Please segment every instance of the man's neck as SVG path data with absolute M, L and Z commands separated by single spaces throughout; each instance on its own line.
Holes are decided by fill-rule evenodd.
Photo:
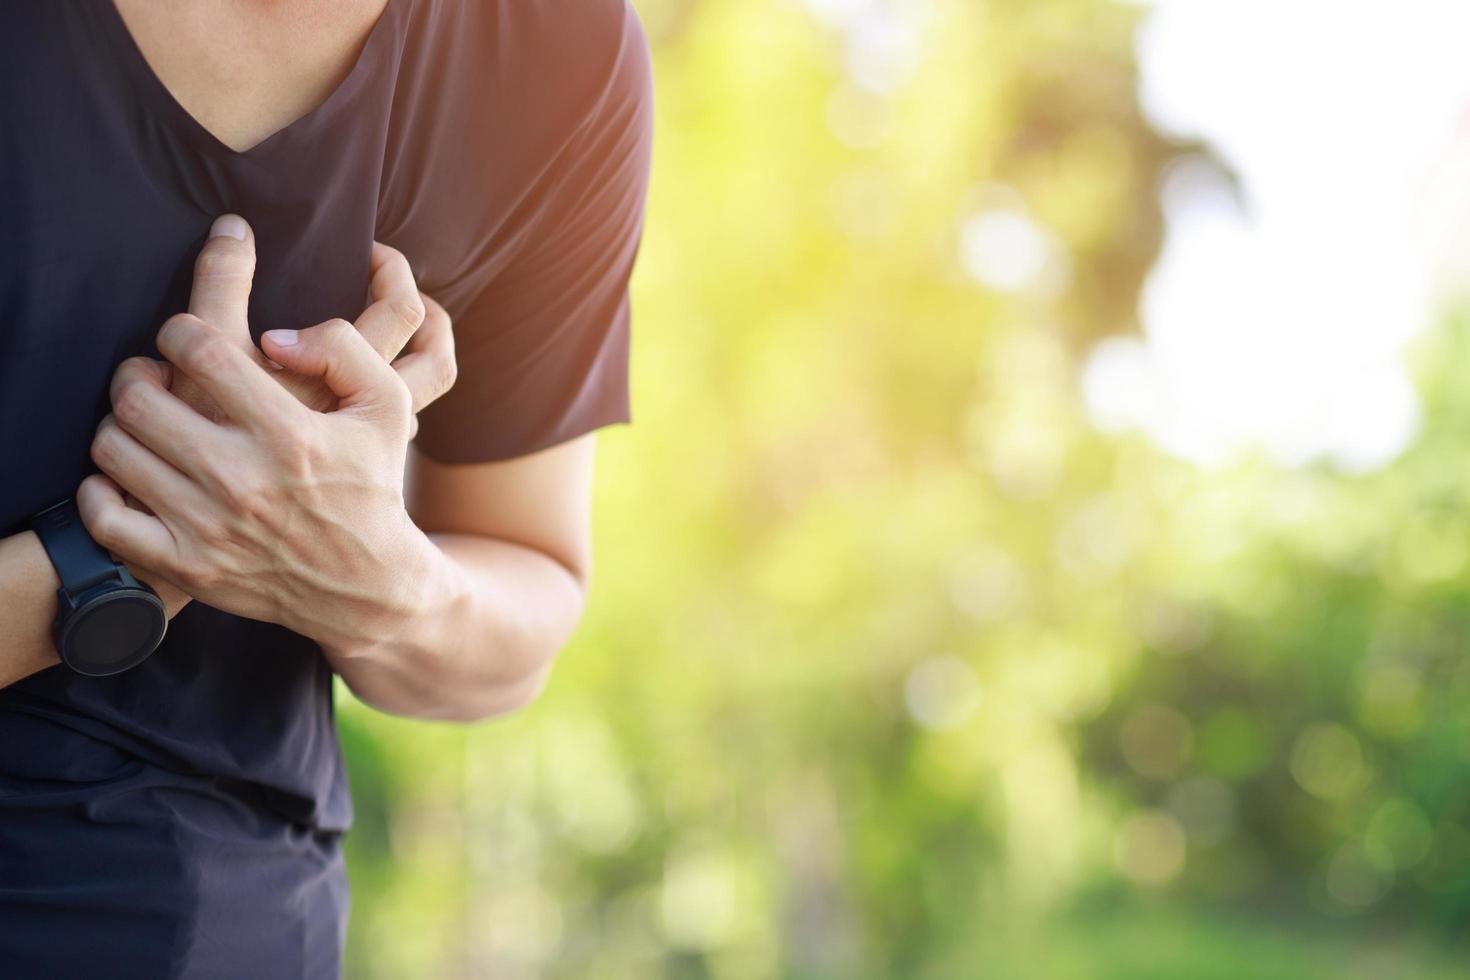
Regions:
M 348 74 L 363 44 L 389 0 L 113 0 L 134 39 L 158 78 L 197 122 L 227 146 L 243 152 L 302 117 L 324 101 Z

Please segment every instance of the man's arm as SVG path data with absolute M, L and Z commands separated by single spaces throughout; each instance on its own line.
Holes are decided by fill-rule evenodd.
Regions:
M 0 687 L 8 686 L 36 672 L 60 662 L 49 629 L 57 610 L 56 595 L 60 583 L 38 537 L 30 530 L 0 540 L 0 594 L 6 598 L 0 605 L 0 676 Z
M 402 383 L 345 323 L 305 329 L 289 348 L 267 332 L 266 351 L 289 368 L 326 377 L 344 401 L 337 413 L 312 413 L 273 394 L 255 366 L 204 324 L 178 317 L 160 335 L 160 348 L 185 371 L 193 373 L 241 424 L 214 424 L 171 399 L 153 372 L 135 364 L 127 382 L 150 392 L 127 400 L 134 439 L 111 416 L 100 429 L 93 455 L 108 476 L 88 478 L 77 498 L 84 519 L 99 542 L 220 609 L 283 624 L 318 641 L 335 669 L 362 700 L 386 712 L 424 718 L 470 721 L 505 713 L 528 703 L 541 688 L 553 658 L 578 624 L 591 565 L 589 537 L 593 434 L 510 461 L 460 466 L 440 465 L 414 452 L 405 467 L 407 393 L 392 394 Z M 121 494 L 126 487 L 155 512 L 152 516 L 124 507 Z
M 590 434 L 512 461 L 446 466 L 412 450 L 406 480 L 406 503 L 411 517 L 438 549 L 424 604 L 402 619 L 389 642 L 352 649 L 325 649 L 335 669 L 358 697 L 383 711 L 426 718 L 477 720 L 515 710 L 532 701 L 546 680 L 554 655 L 572 634 L 580 617 L 591 572 L 590 509 L 595 434 Z

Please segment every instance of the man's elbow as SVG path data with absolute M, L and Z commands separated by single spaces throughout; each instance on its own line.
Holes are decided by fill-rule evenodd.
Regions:
M 498 684 L 478 698 L 456 706 L 453 713 L 443 719 L 466 723 L 484 722 L 512 714 L 528 707 L 539 698 L 550 677 L 551 666 L 549 662 L 530 674 L 514 681 Z

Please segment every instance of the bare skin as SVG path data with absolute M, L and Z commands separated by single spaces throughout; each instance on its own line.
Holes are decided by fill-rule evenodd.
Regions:
M 230 330 L 197 315 L 171 320 L 158 340 L 170 366 L 127 362 L 113 385 L 114 415 L 103 421 L 94 453 L 107 476 L 89 478 L 77 496 L 90 531 L 151 583 L 242 613 L 286 624 L 320 641 L 334 667 L 359 697 L 387 712 L 470 721 L 516 709 L 532 699 L 580 617 L 591 567 L 589 517 L 594 436 L 588 435 L 520 459 L 470 466 L 432 464 L 408 446 L 415 398 L 410 386 L 352 326 L 337 321 L 301 331 L 290 348 L 268 339 L 264 353 L 290 370 L 321 379 L 340 403 L 337 411 L 312 411 L 282 390 L 273 372 L 231 338 Z M 387 0 L 116 0 L 139 47 L 180 104 L 227 146 L 246 150 L 317 106 L 346 74 Z M 57 662 L 45 629 L 54 611 L 55 576 L 30 532 L 0 541 L 0 634 L 13 639 L 0 666 L 0 685 Z M 169 390 L 184 378 L 193 383 L 225 412 L 211 416 L 187 390 Z M 301 546 L 286 564 L 275 559 L 283 534 Z M 154 515 L 128 505 L 126 494 L 156 506 Z M 227 280 L 250 276 L 241 268 L 215 270 Z M 250 585 L 229 581 L 239 569 L 250 569 Z M 158 494 L 165 482 L 184 497 Z
M 224 144 L 238 151 L 247 150 L 318 106 L 349 72 L 366 38 L 388 0 L 112 0 L 154 72 L 188 113 Z

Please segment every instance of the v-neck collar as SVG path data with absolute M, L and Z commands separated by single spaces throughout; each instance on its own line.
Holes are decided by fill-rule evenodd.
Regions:
M 103 9 L 102 19 L 127 72 L 145 90 L 150 107 L 171 120 L 174 131 L 205 153 L 229 160 L 258 160 L 271 154 L 282 146 L 310 136 L 351 102 L 373 71 L 391 40 L 393 22 L 406 0 L 388 0 L 363 43 L 353 64 L 347 74 L 321 103 L 244 150 L 237 150 L 225 143 L 183 106 L 149 63 L 113 0 L 96 0 Z

